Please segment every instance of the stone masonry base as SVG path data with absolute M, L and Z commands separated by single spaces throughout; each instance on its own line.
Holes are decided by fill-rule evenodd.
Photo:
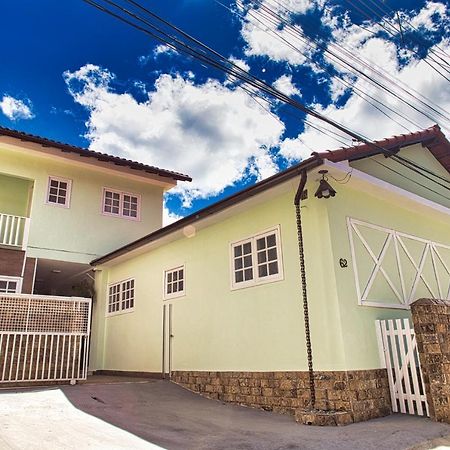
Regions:
M 308 418 L 304 412 L 309 406 L 309 380 L 307 372 L 218 372 L 192 371 L 175 371 L 172 375 L 172 381 L 190 390 L 209 398 L 279 413 L 296 415 L 298 421 L 308 424 Z M 385 369 L 376 369 L 372 370 L 344 371 L 315 372 L 316 402 L 316 410 L 342 413 L 337 415 L 345 418 L 342 423 L 358 422 L 389 415 L 391 410 L 387 373 Z

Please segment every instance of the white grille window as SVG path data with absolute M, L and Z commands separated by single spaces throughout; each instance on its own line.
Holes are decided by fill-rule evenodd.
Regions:
M 54 205 L 68 208 L 70 205 L 71 180 L 55 177 L 49 177 L 47 196 L 46 203 Z
M 231 244 L 231 255 L 232 287 L 233 289 L 255 285 L 278 280 L 283 279 L 282 266 L 282 260 L 279 228 L 266 232 Z
M 21 278 L 13 277 L 4 277 L 0 276 L 0 293 L 21 293 L 21 288 L 22 280 Z
M 179 297 L 185 295 L 185 270 L 184 265 L 176 268 L 165 271 L 164 276 L 164 298 L 167 299 Z
M 138 195 L 113 190 L 105 188 L 103 191 L 103 199 L 102 210 L 104 214 L 128 218 L 134 220 L 140 220 L 140 196 Z
M 124 311 L 129 311 L 134 308 L 135 288 L 135 279 L 129 279 L 121 282 L 109 285 L 108 294 L 108 313 L 111 314 L 118 313 Z

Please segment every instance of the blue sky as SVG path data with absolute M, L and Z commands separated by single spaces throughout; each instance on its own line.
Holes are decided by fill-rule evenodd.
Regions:
M 49 0 L 39 2 L 24 0 L 3 4 L 0 38 L 3 43 L 0 76 L 0 125 L 187 173 L 195 177 L 192 185 L 183 184 L 166 198 L 166 221 L 192 212 L 307 157 L 313 151 L 337 147 L 350 141 L 346 138 L 334 139 L 303 122 L 303 115 L 278 104 L 251 98 L 239 87 L 239 83 L 161 46 L 147 37 L 78 0 L 64 2 Z M 246 1 L 241 9 L 234 2 L 223 0 L 237 15 L 212 0 L 147 1 L 146 6 L 287 94 L 371 138 L 378 138 L 427 126 L 436 122 L 357 77 L 344 67 L 333 62 L 322 50 L 306 45 L 280 25 L 274 28 Z M 385 32 L 398 26 L 386 2 L 376 0 L 333 2 L 318 0 L 257 0 L 273 11 L 281 13 L 310 38 L 320 39 L 322 47 L 346 49 L 358 58 L 358 64 L 377 65 L 373 77 L 390 76 L 402 85 L 388 84 L 403 98 L 402 86 L 424 96 L 422 101 L 450 111 L 449 83 L 421 59 L 431 51 L 436 62 L 449 53 L 449 11 L 443 2 L 391 1 L 390 5 L 401 14 L 403 35 Z M 355 94 L 355 90 L 367 93 L 391 109 L 381 108 L 392 117 L 392 109 L 398 113 L 394 121 Z M 300 51 L 293 51 L 279 36 L 290 41 Z M 349 84 L 344 90 L 338 75 Z M 440 125 L 447 131 L 448 123 L 444 121 Z

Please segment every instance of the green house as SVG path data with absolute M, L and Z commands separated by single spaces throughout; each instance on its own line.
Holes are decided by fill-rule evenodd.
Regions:
M 380 354 L 375 323 L 378 319 L 409 318 L 410 303 L 421 297 L 449 299 L 450 292 L 450 144 L 437 125 L 419 132 L 385 139 L 372 145 L 362 145 L 314 154 L 299 164 L 168 226 L 154 231 L 93 261 L 96 285 L 89 370 L 103 373 L 130 372 L 167 377 L 189 389 L 217 399 L 280 412 L 291 412 L 311 402 L 309 370 L 312 364 L 317 409 L 350 411 L 354 422 L 387 414 L 391 409 L 387 376 Z M 310 322 L 305 327 L 305 305 Z

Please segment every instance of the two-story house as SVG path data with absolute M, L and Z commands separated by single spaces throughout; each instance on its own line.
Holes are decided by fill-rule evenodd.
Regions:
M 191 181 L 188 176 L 167 170 L 69 145 L 21 132 L 0 127 L 0 293 L 25 293 L 61 295 L 87 295 L 80 291 L 91 269 L 89 261 L 157 229 L 162 227 L 163 193 L 176 185 L 177 181 Z

